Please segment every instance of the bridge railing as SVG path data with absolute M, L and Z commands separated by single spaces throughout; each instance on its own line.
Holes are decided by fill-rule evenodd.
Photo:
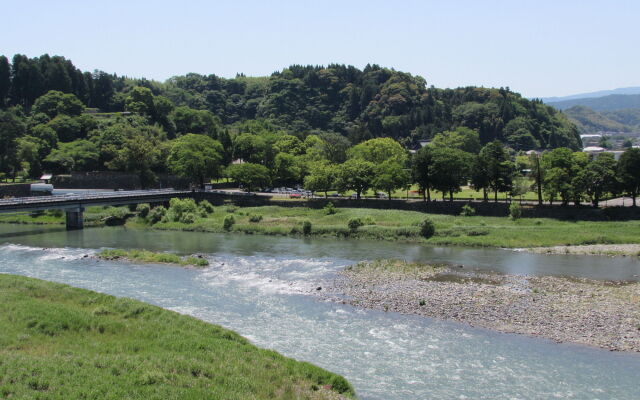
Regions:
M 176 191 L 172 189 L 153 189 L 155 190 L 137 191 L 123 191 L 111 192 L 87 193 L 77 194 L 73 193 L 62 195 L 25 197 L 5 199 L 0 199 L 0 207 L 5 206 L 14 206 L 38 204 L 58 203 L 63 202 L 108 199 L 113 199 L 143 197 L 149 197 L 158 195 L 179 194 L 188 193 L 184 191 Z

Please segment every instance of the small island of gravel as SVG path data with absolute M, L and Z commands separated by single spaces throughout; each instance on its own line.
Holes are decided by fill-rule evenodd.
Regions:
M 559 342 L 568 342 L 621 351 L 640 351 L 640 283 L 618 282 L 607 282 L 574 278 L 507 275 L 486 272 L 470 271 L 461 266 L 441 265 L 427 265 L 395 260 L 380 260 L 371 262 L 363 262 L 346 268 L 320 295 L 330 300 L 348 303 L 358 307 L 412 314 L 460 322 L 475 326 L 507 333 L 516 333 L 542 337 Z

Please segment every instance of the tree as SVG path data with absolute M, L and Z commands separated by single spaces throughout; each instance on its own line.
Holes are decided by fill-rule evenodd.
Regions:
M 269 170 L 263 165 L 251 163 L 244 163 L 240 164 L 233 164 L 227 168 L 226 173 L 227 176 L 236 182 L 242 185 L 250 192 L 257 187 L 267 187 L 270 183 Z
M 73 171 L 91 171 L 96 169 L 98 165 L 99 154 L 98 149 L 95 144 L 87 140 L 77 140 L 67 143 L 60 143 L 57 149 L 54 149 L 44 160 L 45 164 L 54 172 L 63 173 L 69 173 Z
M 336 185 L 341 192 L 352 190 L 356 192 L 357 199 L 360 199 L 362 193 L 371 188 L 375 174 L 375 164 L 358 158 L 354 158 L 346 161 L 346 162 L 338 166 L 338 175 Z
M 446 131 L 436 134 L 430 145 L 436 147 L 455 148 L 469 153 L 476 154 L 480 151 L 481 147 L 479 135 L 477 131 L 464 127 L 459 127 L 452 131 Z
M 567 205 L 570 200 L 576 198 L 573 194 L 574 185 L 572 185 L 573 178 L 577 176 L 580 171 L 576 163 L 576 159 L 572 150 L 568 148 L 558 148 L 548 152 L 544 153 L 541 159 L 541 168 L 544 173 L 543 180 L 543 188 L 546 197 L 551 203 L 558 195 L 562 200 L 562 204 Z
M 497 202 L 498 192 L 507 192 L 511 190 L 514 171 L 514 167 L 506 150 L 500 141 L 495 140 L 482 148 L 478 157 L 478 168 L 486 173 L 486 182 L 487 188 L 491 189 L 494 193 L 494 201 Z
M 434 148 L 432 151 L 432 161 L 431 176 L 433 188 L 443 193 L 443 199 L 446 193 L 448 193 L 451 201 L 453 201 L 453 193 L 461 191 L 461 186 L 466 184 L 473 162 L 473 155 L 458 149 L 440 148 Z
M 388 160 L 376 167 L 375 176 L 372 183 L 373 187 L 379 190 L 386 192 L 388 195 L 389 200 L 391 200 L 391 195 L 393 191 L 404 188 L 410 183 L 410 175 L 398 161 Z
M 579 172 L 578 178 L 585 192 L 590 199 L 594 207 L 598 207 L 599 202 L 605 193 L 611 193 L 615 192 L 617 187 L 616 174 L 617 164 L 612 153 L 601 153 L 596 158 L 591 160 L 583 170 Z
M 253 134 L 244 133 L 235 137 L 233 147 L 233 152 L 234 158 L 243 160 L 243 161 L 251 163 L 264 164 L 266 163 L 267 148 L 267 142 L 261 137 Z
M 206 178 L 217 178 L 220 176 L 223 151 L 222 145 L 217 141 L 205 135 L 187 134 L 174 140 L 169 153 L 168 160 L 168 165 L 172 172 L 183 177 L 191 179 L 195 183 L 199 183 L 203 188 Z
M 125 106 L 126 110 L 154 117 L 155 113 L 154 96 L 151 90 L 145 87 L 135 86 L 129 93 L 125 101 Z
M 26 129 L 24 124 L 16 111 L 11 109 L 6 111 L 0 111 L 0 171 L 7 173 L 12 171 L 14 178 L 16 172 L 14 167 L 16 162 L 16 139 L 24 135 Z
M 337 170 L 335 165 L 324 162 L 315 162 L 310 167 L 310 172 L 304 179 L 304 185 L 305 189 L 315 192 L 320 191 L 325 193 L 325 198 L 328 198 L 327 192 L 334 188 L 337 177 Z
M 346 161 L 347 157 L 347 151 L 351 146 L 351 142 L 343 136 L 334 132 L 323 132 L 317 136 L 324 142 L 323 153 L 327 160 L 333 163 L 342 163 Z
M 427 201 L 431 201 L 430 192 L 432 188 L 432 147 L 426 146 L 418 150 L 413 157 L 412 168 L 412 178 L 414 182 L 418 184 L 419 188 L 423 195 L 423 200 Z
M 9 63 L 7 57 L 3 56 L 0 56 L 0 108 L 4 108 L 10 89 L 11 82 L 10 79 L 11 75 L 11 71 Z
M 543 171 L 540 160 L 540 156 L 536 151 L 530 155 L 531 173 L 534 178 L 535 182 L 535 187 L 537 192 L 538 202 L 539 206 L 543 204 L 542 190 L 543 184 Z
M 74 94 L 67 94 L 57 91 L 52 90 L 41 96 L 36 100 L 33 106 L 32 113 L 41 113 L 45 114 L 50 118 L 55 118 L 58 114 L 63 114 L 71 116 L 79 116 L 85 108 L 81 101 Z
M 405 163 L 407 159 L 407 151 L 397 142 L 390 138 L 378 138 L 374 139 L 371 139 L 356 145 L 349 149 L 348 154 L 349 158 L 358 158 L 378 165 L 388 160 L 392 160 L 401 164 Z
M 632 197 L 633 206 L 636 207 L 636 198 L 640 190 L 640 149 L 636 148 L 629 148 L 621 156 L 618 162 L 618 175 L 621 185 L 622 190 L 627 194 Z
M 139 175 L 140 182 L 143 188 L 147 188 L 156 182 L 156 176 L 153 170 L 159 168 L 162 163 L 162 141 L 166 139 L 165 134 L 158 126 L 148 128 L 144 127 L 131 127 L 124 131 L 124 140 L 119 144 L 120 148 L 115 151 L 114 158 L 105 164 L 108 168 L 118 170 L 135 173 Z
M 40 162 L 42 158 L 42 149 L 45 145 L 41 139 L 30 136 L 24 136 L 16 140 L 16 147 L 17 159 L 25 168 L 28 172 L 28 175 L 33 178 L 36 178 L 40 176 L 42 172 L 41 164 Z
M 282 152 L 277 154 L 274 160 L 273 173 L 273 182 L 278 185 L 288 185 L 298 183 L 301 181 L 301 177 L 302 171 L 297 158 L 293 155 Z

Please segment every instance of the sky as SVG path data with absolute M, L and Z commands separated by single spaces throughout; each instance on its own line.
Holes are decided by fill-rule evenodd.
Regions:
M 455 87 L 473 85 L 489 87 L 509 87 L 527 97 L 561 96 L 606 89 L 640 85 L 640 22 L 640 1 L 543 0 L 355 1 L 346 0 L 218 1 L 146 1 L 140 0 L 96 2 L 62 0 L 1 2 L 0 53 L 10 57 L 17 53 L 33 57 L 46 53 L 66 57 L 82 70 L 100 70 L 121 75 L 159 80 L 192 72 L 232 77 L 241 72 L 250 76 L 264 76 L 293 64 L 325 65 L 331 63 L 349 64 L 360 68 L 373 63 L 424 77 L 430 86 Z

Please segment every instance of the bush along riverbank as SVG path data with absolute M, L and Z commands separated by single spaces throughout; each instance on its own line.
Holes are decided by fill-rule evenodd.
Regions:
M 326 285 L 318 295 L 335 302 L 345 302 L 359 307 L 417 315 L 455 321 L 500 332 L 524 334 L 551 339 L 555 341 L 581 344 L 613 350 L 640 352 L 640 283 L 607 282 L 546 276 L 542 277 L 509 275 L 471 271 L 461 266 L 431 265 L 418 264 L 395 260 L 379 260 L 361 263 L 346 268 L 332 284 Z
M 194 255 L 182 257 L 176 254 L 161 252 L 153 252 L 145 250 L 140 250 L 136 249 L 132 250 L 112 249 L 108 249 L 100 251 L 96 255 L 97 258 L 105 260 L 120 260 L 147 263 L 156 263 L 182 266 L 205 267 L 209 265 L 209 261 L 201 256 Z
M 354 396 L 353 388 L 344 378 L 308 363 L 287 358 L 273 351 L 259 349 L 234 332 L 171 311 L 133 300 L 115 297 L 30 278 L 0 274 L 0 399 L 79 399 L 83 398 L 106 399 L 141 398 L 156 399 L 198 399 L 205 398 L 228 399 L 341 399 Z
M 640 221 L 608 222 L 579 221 L 573 222 L 550 219 L 522 219 L 511 217 L 487 217 L 473 216 L 471 212 L 458 216 L 429 214 L 413 211 L 368 209 L 360 208 L 337 208 L 330 205 L 322 209 L 298 207 L 292 208 L 276 206 L 242 207 L 228 205 L 212 207 L 206 200 L 198 204 L 188 199 L 184 200 L 172 199 L 170 208 L 141 205 L 139 216 L 128 221 L 127 226 L 132 228 L 213 232 L 233 232 L 237 233 L 317 237 L 334 237 L 371 240 L 385 240 L 427 243 L 435 245 L 454 245 L 516 248 L 567 245 L 611 244 L 640 243 Z

